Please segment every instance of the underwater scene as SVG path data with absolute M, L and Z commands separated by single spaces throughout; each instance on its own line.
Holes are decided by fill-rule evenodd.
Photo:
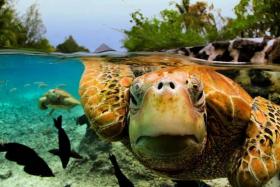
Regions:
M 280 0 L 229 0 L 225 1 L 211 0 L 143 0 L 139 1 L 123 0 L 85 0 L 81 1 L 65 0 L 0 0 L 0 187 L 263 187 L 280 187 L 280 29 Z
M 253 97 L 261 96 L 272 101 L 276 104 L 280 104 L 280 89 L 279 85 L 280 75 L 280 65 L 259 65 L 245 64 L 211 63 L 187 57 L 164 53 L 127 53 L 107 52 L 89 56 L 44 54 L 19 51 L 3 51 L 0 55 L 1 66 L 0 71 L 0 95 L 1 115 L 0 119 L 1 127 L 0 136 L 2 144 L 0 161 L 1 165 L 0 170 L 1 186 L 119 186 L 181 186 L 230 186 L 225 177 L 214 180 L 206 180 L 202 183 L 172 180 L 163 175 L 158 171 L 154 172 L 149 170 L 149 166 L 144 167 L 140 162 L 127 141 L 132 141 L 133 137 L 125 134 L 114 128 L 115 123 L 109 123 L 112 129 L 108 132 L 97 131 L 100 137 L 96 134 L 91 124 L 91 117 L 97 116 L 100 109 L 98 99 L 104 92 L 95 93 L 90 88 L 98 86 L 98 81 L 104 82 L 116 79 L 127 70 L 123 67 L 118 70 L 118 66 L 128 66 L 133 72 L 133 78 L 170 68 L 178 68 L 182 70 L 186 67 L 195 67 L 202 68 L 201 72 L 193 69 L 199 77 L 206 76 L 203 68 L 207 67 L 220 73 L 239 83 L 244 90 L 240 90 L 238 95 L 232 97 L 246 98 L 248 93 Z M 163 138 L 161 142 L 164 147 L 157 147 L 157 142 L 151 141 L 150 147 L 171 157 L 172 163 L 176 157 L 175 152 L 181 149 L 181 139 Z M 51 174 L 44 169 L 37 169 L 40 163 L 29 161 L 35 158 L 15 145 L 8 148 L 8 143 L 16 143 L 25 145 L 34 150 L 45 162 L 50 170 Z M 69 161 L 65 161 L 64 157 L 57 156 L 52 150 L 67 146 L 67 138 L 72 150 L 76 155 L 70 157 Z M 120 169 L 131 183 L 122 185 L 118 181 L 115 168 L 110 161 L 112 154 L 119 164 Z M 82 89 L 86 86 L 89 93 L 98 98 L 94 103 L 86 99 Z M 100 116 L 98 121 L 92 122 L 98 125 L 105 125 L 111 116 Z M 130 97 L 135 97 L 136 101 L 130 100 L 129 108 L 133 108 L 134 103 L 138 101 L 137 94 L 133 96 L 134 83 L 132 83 Z M 227 87 L 226 80 L 218 80 L 219 84 L 215 86 L 222 91 Z M 114 107 L 116 105 L 107 92 L 104 103 L 108 103 Z M 59 121 L 60 116 L 64 133 L 57 127 L 55 121 Z M 224 133 L 228 136 L 233 136 L 229 132 L 219 131 L 213 131 L 208 129 L 209 133 Z M 226 103 L 225 96 L 221 95 L 215 99 Z M 279 182 L 271 181 L 269 186 L 278 186 Z M 87 73 L 92 79 L 89 85 L 86 80 Z M 171 119 L 172 125 L 176 125 L 178 119 Z M 122 136 L 129 136 L 129 140 L 125 138 L 116 138 L 117 135 Z M 105 70 L 106 63 L 111 65 L 111 69 Z M 225 152 L 221 152 L 221 158 L 227 158 Z M 204 84 L 212 84 L 208 77 Z M 88 109 L 88 105 L 93 105 L 94 111 Z M 244 107 L 241 103 L 237 103 L 235 107 Z M 90 71 L 91 65 L 98 71 Z M 135 109 L 129 109 L 132 117 Z M 86 112 L 88 121 L 82 117 Z M 111 89 L 110 85 L 102 90 Z M 234 85 L 230 85 L 235 89 L 239 89 Z M 135 133 L 129 129 L 127 133 Z M 207 117 L 211 118 L 210 110 Z M 122 84 L 117 89 L 122 90 Z M 135 125 L 129 122 L 125 125 Z M 223 151 L 221 147 L 216 151 Z M 168 126 L 170 131 L 175 130 Z M 159 90 L 160 83 L 156 86 Z M 153 115 L 158 115 L 155 110 Z M 161 113 L 161 118 L 166 119 Z M 202 177 L 208 178 L 203 173 Z M 101 70 L 98 66 L 104 66 Z M 124 99 L 121 103 L 127 103 Z M 245 132 L 239 132 L 241 136 Z M 211 150 L 208 154 L 214 154 Z M 30 165 L 30 171 L 26 168 Z M 150 117 L 147 112 L 146 117 Z M 122 131 L 127 131 L 125 127 Z M 212 122 L 209 118 L 208 123 Z M 219 102 L 215 105 L 219 106 Z

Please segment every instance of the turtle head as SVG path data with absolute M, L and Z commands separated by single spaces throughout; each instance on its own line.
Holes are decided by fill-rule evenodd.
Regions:
M 188 73 L 174 68 L 161 70 L 146 74 L 135 79 L 130 89 L 130 98 L 129 113 L 130 117 L 129 126 L 129 136 L 132 150 L 143 164 L 154 170 L 161 172 L 172 172 L 180 170 L 184 168 L 185 164 L 202 154 L 205 144 L 207 135 L 205 121 L 206 114 L 205 99 L 202 83 L 199 78 L 194 75 Z

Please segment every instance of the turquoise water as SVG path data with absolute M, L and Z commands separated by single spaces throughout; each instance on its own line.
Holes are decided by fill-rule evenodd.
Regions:
M 41 177 L 29 175 L 23 171 L 23 167 L 5 159 L 5 154 L 0 152 L 0 187 L 62 187 L 66 186 L 70 187 L 90 187 L 94 186 L 101 187 L 117 187 L 118 183 L 113 171 L 113 167 L 108 159 L 108 154 L 110 150 L 116 155 L 118 160 L 127 176 L 131 178 L 135 185 L 144 187 L 153 186 L 157 186 L 161 184 L 169 184 L 173 186 L 172 181 L 156 177 L 137 162 L 129 151 L 118 142 L 112 146 L 99 140 L 94 136 L 89 140 L 85 140 L 86 126 L 80 126 L 76 125 L 75 118 L 83 114 L 83 110 L 81 106 L 76 106 L 69 111 L 60 109 L 49 115 L 49 110 L 40 110 L 38 106 L 38 99 L 50 89 L 58 87 L 66 91 L 79 100 L 78 90 L 80 78 L 83 71 L 83 66 L 79 57 L 72 57 L 61 55 L 52 55 L 16 52 L 7 54 L 0 53 L 0 142 L 15 142 L 26 145 L 35 150 L 47 163 L 55 175 L 55 177 Z M 63 115 L 63 127 L 70 139 L 72 148 L 81 154 L 85 158 L 81 160 L 71 159 L 66 169 L 62 169 L 61 162 L 58 157 L 51 154 L 47 151 L 58 147 L 57 130 L 54 126 L 53 119 L 60 115 Z
M 68 91 L 76 97 L 79 97 L 78 92 L 78 87 L 81 74 L 83 70 L 83 66 L 78 58 L 66 58 L 55 56 L 27 55 L 21 54 L 17 54 L 13 55 L 0 55 L 0 96 L 1 100 L 6 102 L 13 98 L 24 98 L 35 99 L 38 95 L 42 94 L 49 89 L 57 87 L 62 87 Z

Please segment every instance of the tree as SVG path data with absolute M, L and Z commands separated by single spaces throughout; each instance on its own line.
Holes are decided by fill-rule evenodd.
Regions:
M 158 51 L 164 49 L 177 48 L 175 47 L 182 46 L 203 44 L 205 41 L 200 34 L 192 30 L 185 30 L 182 23 L 183 21 L 181 15 L 177 11 L 173 10 L 165 10 L 160 13 L 160 19 L 155 18 L 151 19 L 144 17 L 142 13 L 138 11 L 134 12 L 131 16 L 132 18 L 131 22 L 133 22 L 136 24 L 129 30 L 124 31 L 126 37 L 123 42 L 124 47 L 131 51 Z
M 209 6 L 204 2 L 198 2 L 192 5 L 190 5 L 189 0 L 182 0 L 182 5 L 176 4 L 176 6 L 178 9 L 183 18 L 183 22 L 187 30 L 190 29 L 202 34 L 205 35 L 209 32 L 209 30 L 215 29 L 217 30 L 214 16 L 212 12 L 214 8 L 213 5 Z
M 46 30 L 40 17 L 40 15 L 36 5 L 35 4 L 30 7 L 24 17 L 24 19 L 19 19 L 16 13 L 10 0 L 0 0 L 0 48 L 32 48 L 37 50 L 48 51 L 52 51 L 53 47 L 49 43 L 49 42 L 43 35 L 45 34 Z
M 215 11 L 213 5 L 209 6 L 204 2 L 198 2 L 191 5 L 189 0 L 182 0 L 182 4 L 175 4 L 177 10 L 165 10 L 161 11 L 159 20 L 158 18 L 149 19 L 145 17 L 141 12 L 137 11 L 131 14 L 132 21 L 135 25 L 129 30 L 125 30 L 124 32 L 126 36 L 125 40 L 123 41 L 124 47 L 131 51 L 140 51 L 138 50 L 150 51 L 174 48 L 185 46 L 200 45 L 213 40 L 221 39 L 221 36 L 218 30 L 214 14 Z M 224 20 L 222 17 L 218 12 L 218 17 Z
M 23 18 L 22 23 L 26 31 L 26 39 L 23 47 L 37 49 L 49 52 L 54 50 L 47 39 L 45 37 L 46 29 L 41 18 L 37 4 L 32 4 L 27 10 Z
M 72 36 L 70 35 L 64 42 L 56 46 L 57 51 L 65 53 L 70 53 L 84 51 L 84 52 L 88 52 L 90 51 L 86 48 L 82 46 L 79 46 Z
M 242 37 L 261 37 L 267 35 L 274 36 L 280 36 L 280 15 L 279 11 L 280 7 L 280 0 L 240 0 L 239 4 L 235 7 L 235 11 L 237 18 L 233 20 L 230 27 L 228 27 L 228 30 Z
M 25 28 L 27 33 L 25 34 L 27 35 L 26 44 L 31 46 L 35 44 L 44 38 L 44 34 L 46 33 L 46 29 L 41 18 L 41 16 L 38 9 L 37 4 L 32 4 L 28 9 L 25 15 L 24 14 L 23 24 Z
M 0 0 L 0 47 L 15 47 L 19 46 L 23 44 L 25 39 L 25 30 L 21 23 L 19 19 L 17 18 L 16 13 L 12 7 L 12 6 L 9 1 L 5 0 Z

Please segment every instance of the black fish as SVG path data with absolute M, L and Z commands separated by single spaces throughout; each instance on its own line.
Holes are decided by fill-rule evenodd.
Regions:
M 190 180 L 190 181 L 177 180 L 173 180 L 174 183 L 175 181 L 175 186 L 173 187 L 212 187 L 207 184 L 201 181 Z
M 120 169 L 115 156 L 113 154 L 109 154 L 109 158 L 114 168 L 115 174 L 115 175 L 118 181 L 120 187 L 134 187 L 133 183 L 124 175 Z
M 52 171 L 44 160 L 32 149 L 24 145 L 17 143 L 2 143 L 4 144 L 0 144 L 0 152 L 6 152 L 5 157 L 7 159 L 11 161 L 17 162 L 17 164 L 25 166 L 24 167 L 24 171 L 29 174 L 44 177 L 54 177 L 54 175 Z
M 71 150 L 71 146 L 70 141 L 67 135 L 62 127 L 62 116 L 60 116 L 56 119 L 53 119 L 55 127 L 58 129 L 58 133 L 59 149 L 53 149 L 49 151 L 51 153 L 55 155 L 59 156 L 60 159 L 62 163 L 63 168 L 65 169 L 71 157 L 79 159 L 83 158 L 79 155 L 79 154 Z
M 89 127 L 89 123 L 90 124 L 88 119 L 85 114 L 84 114 L 80 116 L 75 119 L 76 121 L 76 125 L 82 125 L 87 124 Z

